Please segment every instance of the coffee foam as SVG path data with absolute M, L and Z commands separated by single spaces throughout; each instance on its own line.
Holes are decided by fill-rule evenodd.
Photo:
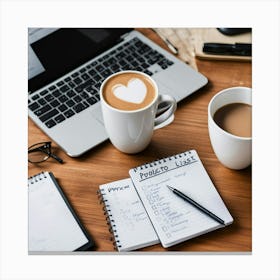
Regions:
M 152 82 L 149 78 L 144 75 L 140 73 L 125 72 L 116 75 L 110 78 L 103 87 L 103 96 L 105 101 L 111 106 L 117 109 L 128 111 L 132 111 L 144 108 L 153 102 L 156 95 L 156 89 Z

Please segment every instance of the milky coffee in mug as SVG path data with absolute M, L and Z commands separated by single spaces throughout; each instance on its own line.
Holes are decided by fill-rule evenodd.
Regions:
M 156 93 L 156 89 L 154 85 L 149 78 L 145 76 L 141 73 L 131 72 L 123 72 L 119 74 L 114 76 L 113 76 L 108 80 L 104 86 L 103 91 L 103 96 L 106 102 L 111 106 L 117 109 L 127 111 L 131 111 L 138 110 L 144 108 L 150 104 L 155 99 Z
M 231 134 L 241 137 L 252 137 L 252 106 L 248 104 L 242 103 L 230 103 L 218 109 L 214 114 L 213 118 L 216 124 L 221 128 Z
M 127 153 L 137 153 L 145 149 L 151 141 L 154 129 L 162 128 L 172 122 L 174 116 L 173 114 L 176 109 L 176 100 L 171 96 L 164 94 L 160 94 L 156 83 L 151 77 L 144 73 L 136 71 L 124 71 L 113 74 L 102 83 L 100 90 L 101 105 L 104 123 L 106 130 L 111 141 L 114 146 L 121 151 Z M 158 110 L 159 104 L 169 105 L 166 111 L 162 112 Z

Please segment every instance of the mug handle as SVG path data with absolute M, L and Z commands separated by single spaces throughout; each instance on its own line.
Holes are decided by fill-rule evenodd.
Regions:
M 158 113 L 160 112 L 159 105 L 162 103 L 164 103 L 164 107 L 169 107 L 166 111 L 157 117 L 155 119 L 154 126 L 154 130 L 161 128 L 169 124 L 173 121 L 174 117 L 174 115 L 173 115 L 177 107 L 177 103 L 174 97 L 167 95 L 159 95 L 158 107 L 157 112 Z

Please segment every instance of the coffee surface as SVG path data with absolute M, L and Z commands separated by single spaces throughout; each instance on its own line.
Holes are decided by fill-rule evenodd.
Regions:
M 213 118 L 217 125 L 226 131 L 234 135 L 242 137 L 252 137 L 252 106 L 247 104 L 241 103 L 232 103 L 222 107 L 216 111 Z
M 151 80 L 145 76 L 138 73 L 121 73 L 110 78 L 106 83 L 103 88 L 103 96 L 106 102 L 111 106 L 117 109 L 128 111 L 132 111 L 137 110 L 143 108 L 147 106 L 154 101 L 156 94 L 156 90 Z

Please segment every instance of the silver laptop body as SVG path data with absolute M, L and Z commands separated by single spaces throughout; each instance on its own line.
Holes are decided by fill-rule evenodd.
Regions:
M 48 91 L 49 88 L 70 76 L 79 70 L 85 68 L 89 68 L 91 64 L 115 50 L 129 42 L 135 40 L 139 40 L 160 54 L 164 56 L 164 60 L 170 62 L 168 66 L 164 69 L 156 62 L 148 67 L 148 71 L 157 83 L 159 88 L 160 93 L 172 95 L 178 102 L 207 84 L 207 78 L 181 61 L 137 31 L 134 30 L 122 36 L 123 40 L 111 48 L 61 77 L 49 83 L 43 87 L 29 94 L 29 106 L 36 102 L 40 92 Z M 48 126 L 42 120 L 40 107 L 35 110 L 28 109 L 29 116 L 35 123 L 39 127 L 71 157 L 77 157 L 88 151 L 99 144 L 108 139 L 103 123 L 100 102 L 94 102 L 79 112 L 68 118 L 64 115 L 64 120 L 60 122 L 59 118 L 56 116 L 53 117 L 53 122 L 48 120 Z M 58 98 L 53 98 L 52 102 Z M 46 106 L 38 104 L 40 106 Z

